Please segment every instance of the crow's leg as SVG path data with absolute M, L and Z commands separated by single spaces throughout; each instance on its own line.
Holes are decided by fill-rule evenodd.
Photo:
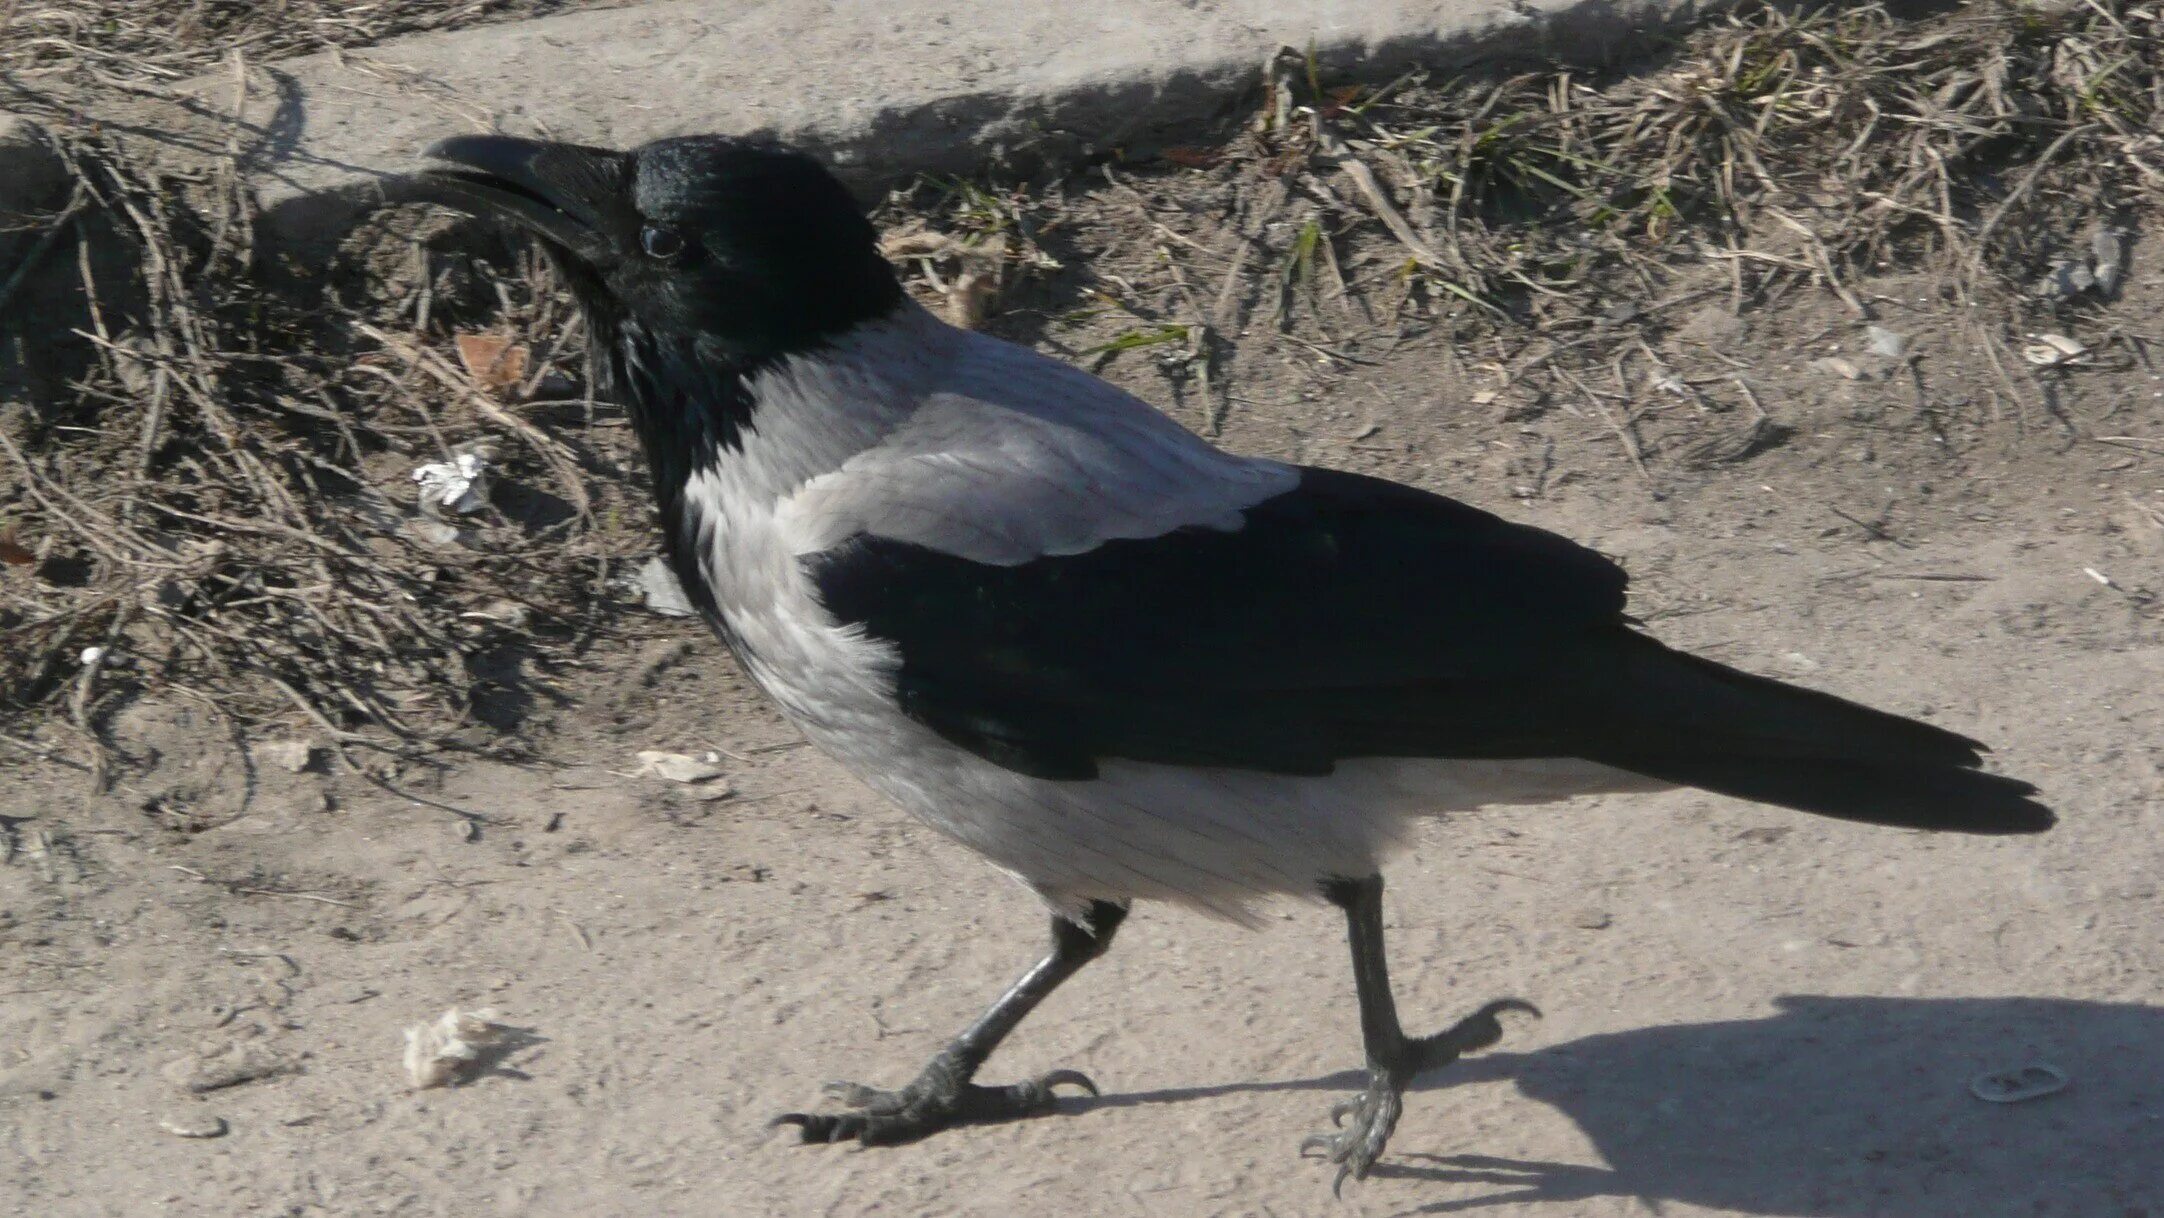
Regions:
M 1503 1035 L 1499 1014 L 1512 1010 L 1538 1016 L 1538 1009 L 1519 999 L 1493 1001 L 1438 1035 L 1408 1039 L 1400 1026 L 1388 978 L 1382 922 L 1382 878 L 1378 875 L 1356 880 L 1334 880 L 1323 884 L 1323 895 L 1346 912 L 1367 1065 L 1370 1073 L 1369 1085 L 1357 1098 L 1337 1104 L 1331 1114 L 1337 1133 L 1311 1135 L 1301 1145 L 1303 1155 L 1316 1149 L 1339 1168 L 1332 1191 L 1340 1189 L 1346 1178 L 1363 1179 L 1383 1151 L 1402 1112 L 1402 1093 L 1416 1075 L 1448 1064 L 1462 1054 L 1493 1046 Z
M 893 1144 L 916 1140 L 957 1124 L 999 1121 L 1037 1115 L 1051 1109 L 1056 1085 L 1070 1084 L 1095 1094 L 1097 1089 L 1085 1075 L 1064 1069 L 1024 1082 L 1002 1086 L 983 1086 L 970 1082 L 976 1071 L 1023 1018 L 1061 983 L 1106 951 L 1128 908 L 1125 903 L 1093 901 L 1079 922 L 1055 914 L 1052 920 L 1052 947 L 1048 954 L 1008 989 L 986 1012 L 930 1060 L 913 1083 L 892 1092 L 852 1083 L 828 1083 L 826 1093 L 852 1110 L 834 1113 L 787 1113 L 774 1122 L 798 1125 L 804 1142 L 834 1142 L 853 1138 L 866 1145 Z

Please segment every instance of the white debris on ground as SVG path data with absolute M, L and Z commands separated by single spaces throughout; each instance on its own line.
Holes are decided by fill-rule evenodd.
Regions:
M 2125 271 L 2128 246 L 2127 233 L 2117 228 L 2105 227 L 2095 230 L 2089 238 L 2089 254 L 2060 259 L 2053 263 L 2046 275 L 2034 286 L 2037 294 L 2047 299 L 2070 300 L 2090 293 L 2105 300 L 2115 297 Z
M 1821 370 L 1835 374 L 1847 380 L 1858 381 L 1869 379 L 1870 373 L 1864 368 L 1852 360 L 1838 356 L 1827 356 L 1812 361 L 1812 366 Z
M 1878 325 L 1871 325 L 1867 327 L 1870 350 L 1874 354 L 1890 358 L 1901 358 L 1907 353 L 1908 339 L 1902 334 Z
M 425 513 L 444 509 L 461 513 L 475 512 L 486 504 L 487 458 L 478 452 L 458 453 L 451 462 L 426 463 L 415 468 L 411 476 L 420 486 L 420 506 Z
M 406 1047 L 404 1063 L 414 1089 L 430 1089 L 458 1082 L 487 1047 L 501 1043 L 508 1029 L 496 1022 L 500 1013 L 489 1007 L 466 1012 L 453 1006 L 432 1023 L 412 1025 L 405 1030 Z
M 318 750 L 312 743 L 301 739 L 287 739 L 267 742 L 258 748 L 259 757 L 292 773 L 303 773 L 310 769 L 316 761 Z
M 642 776 L 652 776 L 675 782 L 691 784 L 708 782 L 723 775 L 718 752 L 709 752 L 700 757 L 657 750 L 642 750 L 635 755 L 640 763 L 638 773 Z
M 2033 335 L 2037 341 L 2025 347 L 2023 351 L 2024 357 L 2032 364 L 2043 367 L 2054 366 L 2072 361 L 2086 354 L 2088 349 L 2079 341 L 2067 336 L 2049 333 Z

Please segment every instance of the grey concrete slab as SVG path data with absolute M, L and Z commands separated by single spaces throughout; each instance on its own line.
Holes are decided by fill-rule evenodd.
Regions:
M 1073 0 L 668 0 L 397 40 L 365 51 L 274 63 L 244 90 L 230 73 L 201 79 L 179 90 L 198 119 L 240 107 L 255 130 L 249 168 L 266 210 L 265 234 L 293 249 L 316 246 L 377 193 L 382 175 L 410 168 L 416 151 L 442 135 L 488 128 L 622 146 L 665 134 L 708 131 L 768 133 L 813 147 L 867 189 L 912 171 L 965 169 L 995 156 L 1029 165 L 1121 147 L 1194 140 L 1198 125 L 1225 117 L 1256 84 L 1263 59 L 1282 45 L 1310 47 L 1334 70 L 1389 75 L 1414 62 L 1538 52 L 1578 58 L 1610 56 L 1638 35 L 1688 20 L 1719 4 L 1696 0 Z

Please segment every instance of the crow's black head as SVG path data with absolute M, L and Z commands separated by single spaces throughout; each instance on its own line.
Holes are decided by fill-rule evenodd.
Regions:
M 497 136 L 463 136 L 429 148 L 423 195 L 465 210 L 510 219 L 537 234 L 555 255 L 585 307 L 602 318 L 619 319 L 653 335 L 676 335 L 751 361 L 802 350 L 895 308 L 903 296 L 891 269 L 878 252 L 874 230 L 845 188 L 812 158 L 782 145 L 712 136 L 661 139 L 626 152 Z

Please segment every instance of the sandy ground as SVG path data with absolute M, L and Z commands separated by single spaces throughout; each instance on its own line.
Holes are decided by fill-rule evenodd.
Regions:
M 1789 443 L 1733 465 L 1654 464 L 1669 496 L 1659 502 L 1602 427 L 1561 413 L 1513 423 L 1463 405 L 1463 353 L 1413 344 L 1328 395 L 1302 393 L 1298 368 L 1253 368 L 1229 444 L 1416 479 L 1598 543 L 1634 570 L 1638 610 L 1664 638 L 1981 735 L 2004 770 L 2038 780 L 2065 820 L 2045 838 L 1986 841 L 1853 827 L 1689 793 L 1469 816 L 1433 825 L 1390 875 L 1391 943 L 1407 1022 L 1435 1026 L 1502 994 L 1534 999 L 1548 1015 L 1422 1086 L 1377 1174 L 1333 1204 L 1327 1171 L 1293 1152 L 1356 1080 L 1358 1037 L 1340 925 L 1327 909 L 1290 905 L 1264 934 L 1145 906 L 1109 955 L 1027 1022 L 986 1076 L 1083 1067 L 1106 1089 L 1050 1118 L 878 1151 L 803 1147 L 765 1123 L 836 1077 L 899 1083 L 1041 948 L 1043 912 L 1015 885 L 888 807 L 795 738 L 695 628 L 663 623 L 559 688 L 543 765 L 466 762 L 397 781 L 486 822 L 470 842 L 458 817 L 319 770 L 294 774 L 181 694 L 146 696 L 113 724 L 133 767 L 115 794 L 92 800 L 69 770 L 10 762 L 0 921 L 0 1209 L 17 1214 L 1385 1214 L 1951 1216 L 2164 1214 L 2164 949 L 2156 935 L 2164 857 L 2164 630 L 2156 607 L 2160 459 L 2142 448 L 2070 442 L 2044 419 L 1976 418 L 1947 446 L 1920 425 L 1899 382 L 1849 383 L 1800 362 L 1853 334 L 1799 343 L 1833 315 L 1809 301 L 1726 337 L 1730 355 L 1758 364 Z M 498 1007 L 520 1035 L 467 1086 L 416 1094 L 402 1078 L 400 1030 L 455 1003 Z M 2164 383 L 2132 357 L 2058 385 L 2069 418 L 2155 435 Z M 634 749 L 725 750 L 732 796 L 629 775 Z M 1910 317 L 1932 398 L 1953 403 L 1974 368 L 1924 311 Z M 1976 1075 L 2040 1062 L 2072 1080 L 2059 1095 L 2001 1107 L 1970 1094 Z M 195 1096 L 173 1080 L 208 1061 L 271 1073 Z M 1508 494 L 1530 446 L 1566 475 Z M 2153 271 L 2116 315 L 2154 317 Z M 1146 362 L 1110 370 L 1164 400 Z M 1832 513 L 1879 515 L 1889 542 Z M 182 1139 L 160 1123 L 228 1132 Z

